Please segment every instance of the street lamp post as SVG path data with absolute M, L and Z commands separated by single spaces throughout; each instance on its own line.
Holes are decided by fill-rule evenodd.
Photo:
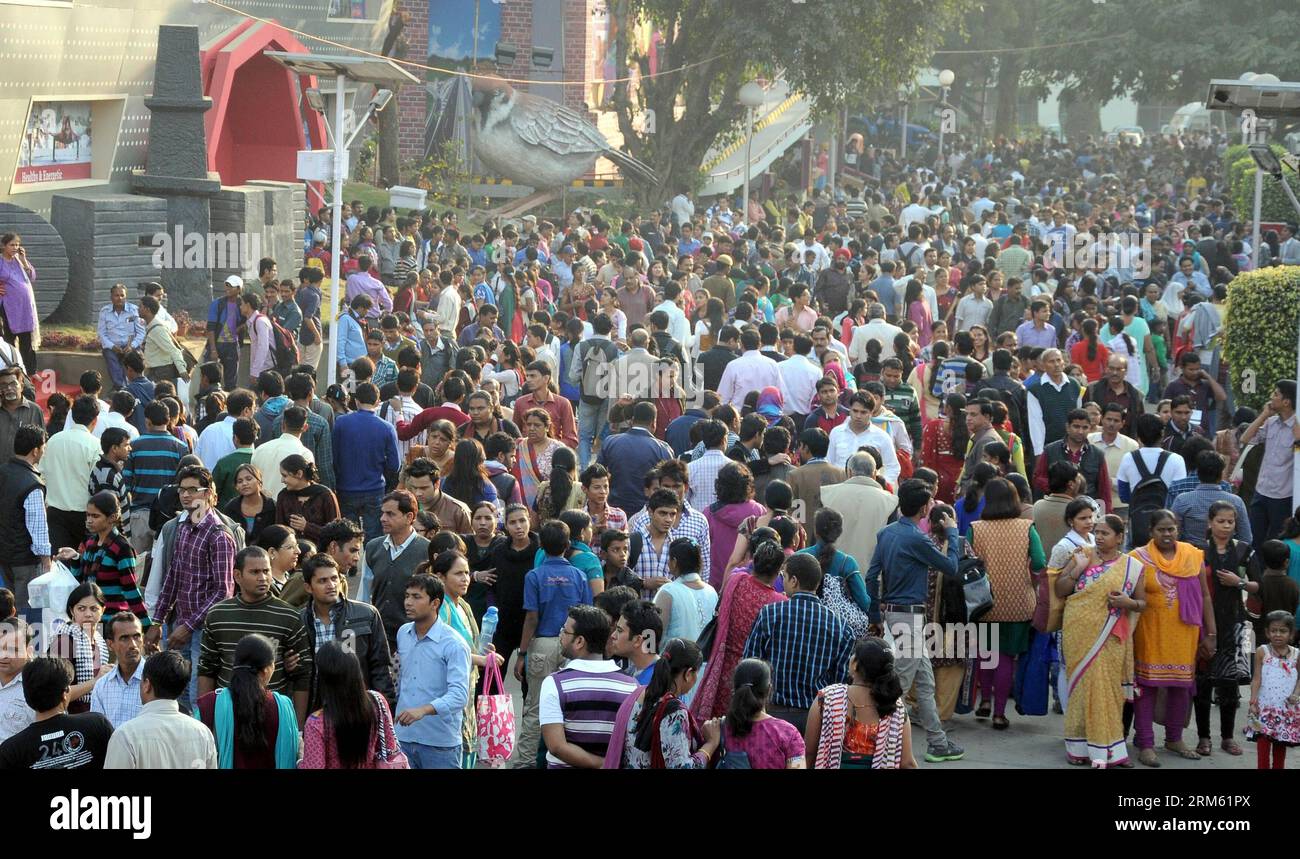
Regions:
M 755 110 L 763 104 L 765 96 L 763 88 L 757 82 L 751 81 L 743 85 L 738 95 L 738 100 L 747 110 L 747 118 L 746 147 L 743 192 L 742 209 L 744 224 L 749 225 L 749 206 L 752 163 L 752 144 L 754 129 L 754 118 Z
M 938 169 L 941 174 L 943 170 L 943 159 L 944 135 L 947 123 L 945 112 L 949 90 L 954 82 L 955 78 L 954 72 L 949 69 L 943 69 L 938 76 L 941 89 L 940 108 L 940 122 L 938 142 Z

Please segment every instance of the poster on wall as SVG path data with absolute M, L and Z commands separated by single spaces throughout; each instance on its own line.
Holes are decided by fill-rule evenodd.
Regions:
M 39 185 L 44 183 L 88 180 L 92 178 L 93 158 L 92 135 L 92 104 L 88 101 L 32 101 L 20 146 L 19 161 L 14 181 L 15 186 Z

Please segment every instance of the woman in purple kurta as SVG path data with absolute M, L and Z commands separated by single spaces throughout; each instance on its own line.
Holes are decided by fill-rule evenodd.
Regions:
M 35 269 L 28 261 L 19 236 L 13 233 L 7 233 L 0 237 L 0 314 L 3 318 L 4 328 L 3 335 L 6 341 L 18 347 L 30 373 L 35 367 L 35 356 L 32 340 L 36 324 L 36 310 L 33 287 Z

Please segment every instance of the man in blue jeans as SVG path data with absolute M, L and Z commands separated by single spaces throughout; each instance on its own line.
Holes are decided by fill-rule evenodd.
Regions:
M 400 678 L 395 733 L 413 769 L 458 769 L 463 765 L 462 718 L 469 696 L 469 647 L 461 636 L 437 618 L 444 596 L 443 582 L 432 575 L 420 574 L 412 577 L 405 591 L 405 612 L 410 621 L 400 628 L 397 635 Z
M 580 470 L 590 465 L 592 449 L 597 437 L 603 439 L 607 433 L 610 403 L 607 373 L 619 356 L 618 350 L 609 337 L 613 324 L 608 315 L 602 313 L 594 316 L 591 321 L 594 336 L 578 344 L 567 370 L 567 382 L 579 388 L 581 395 L 578 407 L 577 420 L 579 440 L 578 453 Z
M 358 411 L 337 417 L 333 430 L 333 449 L 338 499 L 342 517 L 362 523 L 367 541 L 381 536 L 380 514 L 382 497 L 386 488 L 386 475 L 395 478 L 401 466 L 396 429 L 378 416 L 379 390 L 373 383 L 365 382 L 358 386 L 355 395 Z

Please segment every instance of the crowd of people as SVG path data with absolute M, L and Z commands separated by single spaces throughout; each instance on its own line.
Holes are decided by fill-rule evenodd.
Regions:
M 748 213 L 678 194 L 660 210 L 611 222 L 582 212 L 462 227 L 455 215 L 345 206 L 341 247 L 331 248 L 328 209 L 311 218 L 296 278 L 264 258 L 255 284 L 233 276 L 215 288 L 201 360 L 192 355 L 157 283 L 133 303 L 119 284 L 98 317 L 107 374 L 85 373 L 79 395 L 37 407 L 24 385 L 34 360 L 24 302 L 35 276 L 16 235 L 0 238 L 6 345 L 0 345 L 0 694 L 0 767 L 398 768 L 900 768 L 962 759 L 950 731 L 1010 730 L 1009 703 L 1025 718 L 1063 712 L 1068 763 L 1128 768 L 1131 732 L 1141 764 L 1159 766 L 1154 723 L 1164 724 L 1165 750 L 1186 759 L 1243 754 L 1236 727 L 1242 685 L 1250 688 L 1244 736 L 1256 741 L 1259 767 L 1279 767 L 1300 734 L 1293 619 L 1300 600 L 1300 517 L 1291 505 L 1297 383 L 1281 379 L 1262 411 L 1235 407 L 1220 344 L 1228 282 L 1251 265 L 1248 226 L 1224 199 L 1220 138 L 1197 135 L 1132 143 L 1029 141 L 953 147 L 937 172 L 871 148 L 857 160 L 861 188 L 755 202 Z M 480 757 L 479 714 L 505 671 L 520 681 L 524 697 L 511 756 Z M 28 587 L 61 562 L 77 581 L 48 630 Z M 341 253 L 343 307 L 328 330 L 321 311 L 332 254 Z M 1300 263 L 1294 224 L 1260 248 L 1263 265 Z M 337 384 L 317 385 L 327 335 L 337 339 Z M 1087 247 L 1089 266 L 1056 265 L 1062 245 Z M 1182 741 L 1194 709 L 1198 744 Z M 913 750 L 913 720 L 924 730 L 925 748 Z

